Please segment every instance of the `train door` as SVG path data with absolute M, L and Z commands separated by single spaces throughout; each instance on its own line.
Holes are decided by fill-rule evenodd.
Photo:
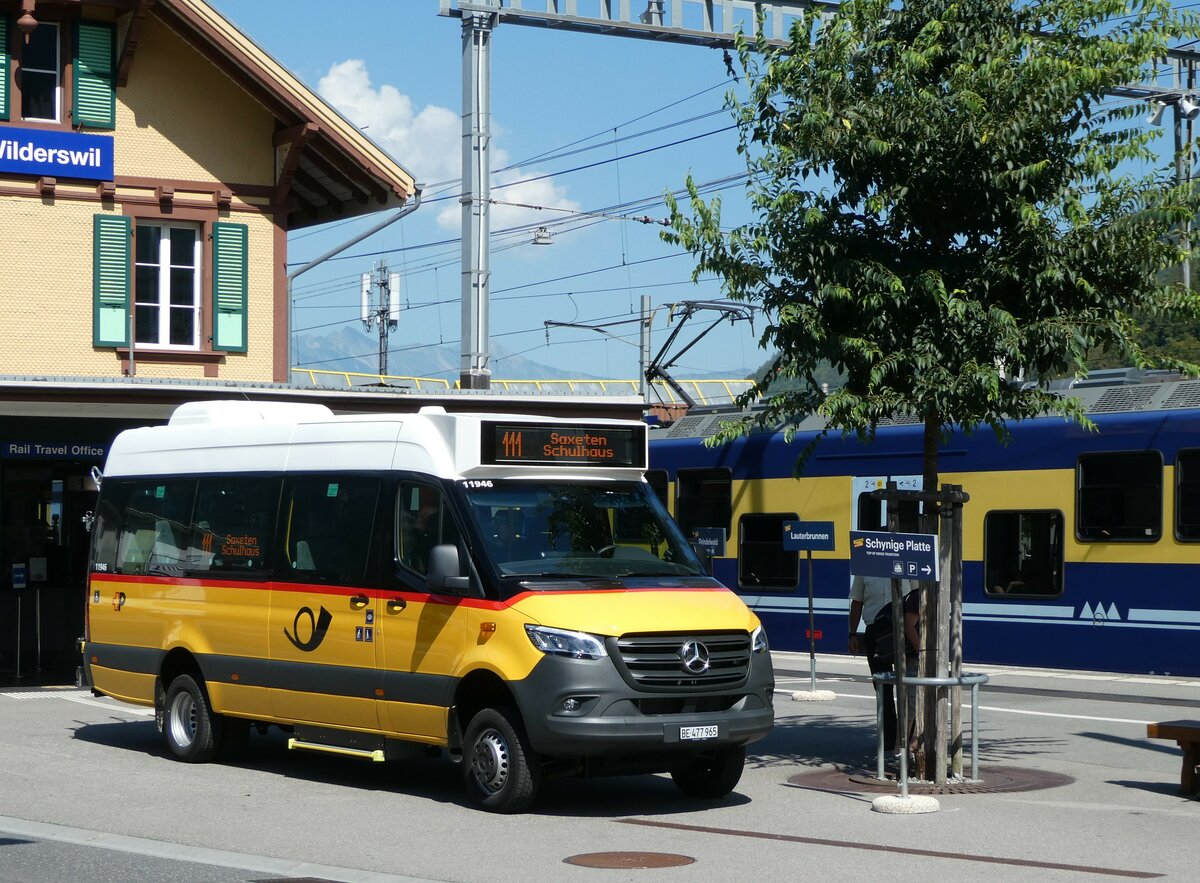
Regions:
M 889 512 L 896 511 L 899 532 L 917 532 L 919 528 L 921 509 L 920 503 L 913 501 L 887 502 L 873 499 L 870 495 L 871 491 L 887 489 L 889 481 L 895 481 L 898 490 L 918 491 L 922 489 L 923 479 L 921 475 L 879 475 L 875 476 L 857 476 L 852 479 L 851 530 L 887 531 Z

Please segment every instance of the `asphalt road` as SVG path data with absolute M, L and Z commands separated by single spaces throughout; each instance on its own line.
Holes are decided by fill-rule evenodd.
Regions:
M 454 765 L 440 760 L 383 764 L 287 751 L 282 734 L 253 735 L 248 752 L 234 764 L 188 765 L 168 759 L 147 712 L 66 687 L 0 690 L 0 883 L 59 883 L 63 881 L 359 881 L 632 881 L 799 878 L 835 880 L 926 877 L 977 880 L 1195 879 L 1195 843 L 1200 801 L 1178 795 L 1180 750 L 1172 743 L 1146 739 L 1146 721 L 1200 717 L 1200 680 L 991 669 L 980 699 L 981 781 L 971 793 L 937 795 L 938 811 L 926 814 L 873 813 L 872 800 L 896 790 L 861 785 L 872 773 L 874 704 L 863 661 L 829 655 L 816 658 L 817 689 L 834 693 L 826 701 L 795 701 L 811 687 L 808 655 L 774 654 L 779 681 L 775 731 L 751 749 L 746 771 L 734 794 L 712 804 L 687 800 L 665 776 L 549 781 L 531 812 L 518 816 L 494 816 L 471 806 Z M 1036 784 L 1056 778 L 1061 784 L 1021 791 L 1002 788 L 1015 774 Z M 582 866 L 593 853 L 617 870 Z M 636 868 L 650 862 L 678 863 L 673 867 Z

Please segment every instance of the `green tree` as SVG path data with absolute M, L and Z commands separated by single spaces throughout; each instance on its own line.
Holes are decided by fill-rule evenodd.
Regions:
M 721 200 L 702 200 L 689 179 L 690 207 L 670 199 L 671 228 L 663 237 L 695 254 L 697 273 L 718 275 L 729 297 L 762 305 L 770 319 L 760 343 L 778 356 L 741 403 L 763 402 L 757 415 L 726 426 L 721 441 L 761 424 L 791 427 L 815 410 L 835 429 L 871 437 L 879 421 L 901 412 L 924 418 L 926 489 L 937 487 L 937 442 L 951 426 L 988 426 L 1007 439 L 1006 421 L 1054 411 L 1087 423 L 1076 401 L 1009 383 L 1010 378 L 1082 374 L 1089 350 L 1104 350 L 1135 366 L 1198 369 L 1150 351 L 1138 341 L 1136 316 L 1192 326 L 1200 317 L 1200 298 L 1158 275 L 1185 256 L 1172 231 L 1197 212 L 1197 191 L 1153 170 L 1157 130 L 1141 125 L 1145 104 L 1110 99 L 1115 87 L 1143 81 L 1168 44 L 1195 31 L 1196 19 L 1163 0 L 912 0 L 897 7 L 889 0 L 847 0 L 826 20 L 814 10 L 795 23 L 786 49 L 738 39 L 747 97 L 730 99 L 750 177 L 752 220 L 727 232 L 720 227 Z M 815 372 L 826 364 L 844 377 L 844 384 L 824 394 Z

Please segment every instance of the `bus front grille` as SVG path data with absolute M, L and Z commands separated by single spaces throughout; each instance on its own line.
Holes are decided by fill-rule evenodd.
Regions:
M 748 673 L 751 653 L 751 639 L 747 633 L 679 633 L 626 635 L 613 640 L 617 648 L 613 656 L 625 680 L 640 690 L 655 691 L 705 691 L 739 685 L 745 681 Z

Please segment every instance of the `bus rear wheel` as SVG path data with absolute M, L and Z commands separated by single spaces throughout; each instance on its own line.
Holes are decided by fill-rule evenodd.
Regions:
M 463 773 L 468 792 L 485 808 L 500 813 L 514 813 L 525 809 L 534 799 L 540 780 L 540 768 L 537 756 L 530 747 L 518 714 L 514 708 L 484 708 L 477 713 L 469 724 L 464 742 Z
M 695 756 L 671 771 L 672 778 L 678 788 L 687 796 L 704 799 L 716 799 L 724 796 L 734 789 L 741 777 L 745 760 L 745 746 L 732 746 L 717 749 Z
M 213 712 L 205 690 L 191 675 L 183 674 L 173 679 L 167 690 L 164 711 L 163 734 L 169 751 L 178 759 L 192 763 L 202 763 L 214 760 L 221 746 L 223 718 Z

